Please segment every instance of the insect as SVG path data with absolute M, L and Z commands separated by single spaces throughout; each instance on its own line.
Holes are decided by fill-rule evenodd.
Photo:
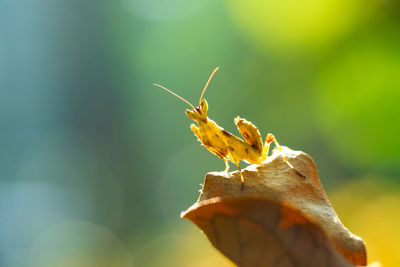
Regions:
M 273 134 L 268 133 L 263 146 L 261 135 L 257 127 L 250 122 L 238 116 L 233 120 L 244 140 L 230 133 L 218 125 L 207 116 L 208 106 L 207 100 L 202 98 L 213 76 L 219 68 L 217 67 L 210 76 L 201 94 L 197 108 L 188 101 L 165 87 L 158 84 L 153 84 L 172 94 L 187 103 L 192 109 L 186 109 L 186 115 L 198 124 L 191 124 L 190 128 L 201 143 L 211 152 L 224 160 L 226 165 L 225 172 L 229 171 L 229 161 L 233 162 L 237 167 L 240 173 L 242 189 L 244 188 L 244 178 L 239 163 L 242 160 L 252 164 L 261 164 L 267 158 L 270 145 L 273 141 L 278 150 L 282 152 L 282 149 Z M 300 177 L 305 178 L 305 176 L 298 172 L 288 160 L 286 155 L 282 154 L 283 161 Z

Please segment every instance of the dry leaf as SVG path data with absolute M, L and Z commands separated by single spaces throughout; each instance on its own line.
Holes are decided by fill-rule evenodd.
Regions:
M 239 266 L 339 266 L 366 265 L 366 253 L 363 241 L 345 228 L 334 211 L 319 180 L 315 163 L 307 154 L 283 148 L 289 159 L 299 172 L 306 176 L 306 180 L 300 177 L 289 168 L 282 160 L 281 154 L 275 151 L 271 157 L 262 165 L 251 165 L 243 170 L 245 181 L 245 188 L 241 191 L 240 176 L 238 172 L 227 174 L 223 172 L 216 172 L 207 174 L 202 192 L 197 202 L 181 216 L 192 221 L 202 229 L 213 244 L 229 258 Z
M 204 201 L 188 210 L 184 215 L 199 226 L 209 238 L 213 245 L 239 266 L 343 266 L 352 266 L 334 248 L 322 230 L 315 224 L 292 209 L 276 202 L 264 199 L 250 198 L 216 198 Z

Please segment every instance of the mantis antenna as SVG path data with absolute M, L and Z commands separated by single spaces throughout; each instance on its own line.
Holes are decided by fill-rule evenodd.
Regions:
M 201 105 L 201 101 L 204 94 L 213 76 L 218 69 L 219 71 L 219 67 L 216 67 L 210 76 L 204 88 L 200 97 L 199 104 L 200 105 Z
M 158 84 L 154 83 L 153 85 L 154 85 L 163 89 L 170 93 L 178 98 L 182 100 L 188 104 L 194 109 L 196 108 L 188 101 L 182 97 L 178 95 L 170 90 Z

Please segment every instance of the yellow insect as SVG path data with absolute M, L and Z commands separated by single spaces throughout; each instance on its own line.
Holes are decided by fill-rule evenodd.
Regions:
M 214 74 L 219 68 L 217 67 L 210 76 L 201 94 L 198 107 L 195 107 L 187 100 L 166 88 L 158 84 L 153 84 L 172 94 L 185 102 L 192 107 L 192 110 L 187 109 L 186 114 L 189 118 L 195 121 L 199 125 L 191 124 L 190 128 L 205 147 L 211 152 L 224 160 L 226 165 L 225 172 L 229 172 L 229 165 L 228 160 L 234 163 L 239 171 L 241 176 L 242 190 L 244 187 L 244 178 L 239 163 L 242 160 L 252 164 L 260 164 L 266 160 L 271 142 L 274 142 L 277 148 L 282 152 L 282 149 L 274 136 L 270 132 L 266 137 L 264 147 L 262 143 L 262 138 L 257 127 L 250 122 L 238 116 L 233 120 L 245 141 L 226 131 L 207 116 L 208 106 L 206 99 L 202 99 L 205 92 Z M 305 176 L 298 172 L 287 159 L 286 155 L 282 154 L 283 161 L 298 175 L 305 179 Z

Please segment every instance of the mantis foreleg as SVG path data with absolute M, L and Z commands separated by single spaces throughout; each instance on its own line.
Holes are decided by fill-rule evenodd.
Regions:
M 285 163 L 298 175 L 305 179 L 305 176 L 296 170 L 293 165 L 289 162 L 285 153 L 284 154 L 280 145 L 277 141 L 273 134 L 269 133 L 266 138 L 266 139 L 265 143 L 268 144 L 267 151 L 269 147 L 269 145 L 271 142 L 275 142 L 274 143 L 278 149 L 282 154 L 282 158 Z M 265 147 L 264 148 L 265 150 Z

